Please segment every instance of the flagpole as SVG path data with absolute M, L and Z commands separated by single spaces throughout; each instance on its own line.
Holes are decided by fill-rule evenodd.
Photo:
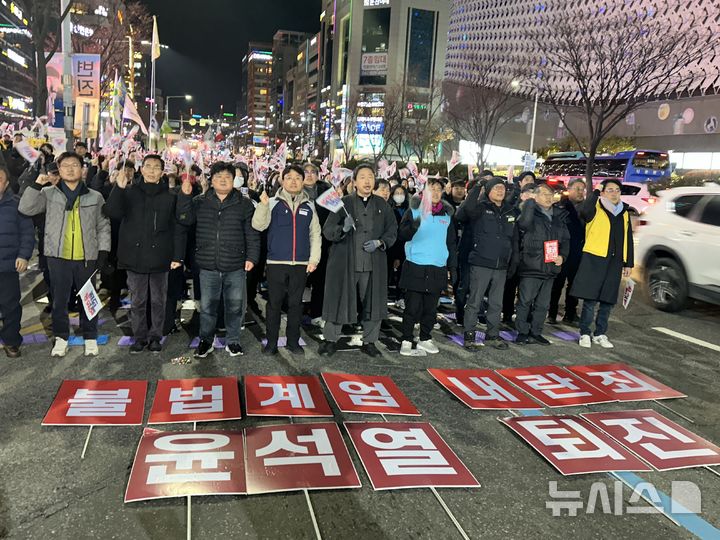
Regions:
M 153 37 L 151 45 L 151 61 L 152 65 L 151 70 L 151 102 L 149 123 L 148 130 L 148 149 L 152 149 L 152 133 L 153 119 L 155 118 L 156 108 L 156 87 L 155 64 L 157 55 L 156 50 L 160 47 L 157 29 L 157 23 L 156 16 L 153 16 Z

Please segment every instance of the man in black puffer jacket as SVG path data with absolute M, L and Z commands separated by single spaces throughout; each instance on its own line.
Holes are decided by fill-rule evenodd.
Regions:
M 131 320 L 135 342 L 130 348 L 130 353 L 141 353 L 146 346 L 152 352 L 161 352 L 169 270 L 180 267 L 184 254 L 184 229 L 176 223 L 176 194 L 169 191 L 167 184 L 161 180 L 165 163 L 160 156 L 148 153 L 142 161 L 142 182 L 128 186 L 130 179 L 125 171 L 120 171 L 104 207 L 105 216 L 120 222 L 118 241 L 118 268 L 127 271 L 127 281 L 131 299 Z M 151 309 L 151 328 L 148 328 L 147 313 L 148 301 Z
M 498 349 L 507 349 L 509 345 L 499 337 L 499 327 L 503 293 L 508 267 L 512 253 L 512 241 L 518 210 L 512 205 L 505 201 L 506 189 L 504 178 L 494 177 L 485 184 L 485 193 L 481 195 L 480 186 L 474 187 L 456 213 L 457 219 L 464 224 L 464 235 L 472 234 L 471 249 L 468 257 L 469 269 L 469 291 L 464 316 L 464 347 L 469 350 L 475 350 L 475 327 L 484 296 L 489 287 L 488 298 L 486 342 L 490 342 Z
M 567 212 L 563 209 L 553 205 L 553 190 L 546 184 L 540 184 L 534 194 L 521 205 L 522 209 L 517 228 L 517 248 L 514 253 L 513 264 L 517 269 L 520 280 L 519 285 L 519 297 L 516 307 L 517 344 L 537 343 L 543 345 L 550 345 L 549 341 L 541 335 L 548 310 L 553 283 L 569 253 L 570 247 L 570 235 L 566 226 Z
M 244 354 L 240 345 L 240 333 L 246 289 L 246 274 L 258 263 L 260 251 L 260 236 L 251 223 L 255 208 L 251 201 L 233 188 L 235 169 L 231 163 L 217 162 L 210 169 L 212 187 L 205 193 L 192 198 L 192 184 L 186 179 L 183 183 L 178 200 L 178 221 L 186 227 L 196 223 L 196 238 L 195 261 L 200 270 L 201 303 L 200 326 L 200 342 L 195 352 L 195 357 L 204 358 L 212 351 L 219 301 L 222 293 L 224 302 L 227 351 L 232 357 Z

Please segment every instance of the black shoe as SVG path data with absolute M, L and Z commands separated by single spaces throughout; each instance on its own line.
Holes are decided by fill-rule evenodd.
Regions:
M 499 350 L 505 350 L 509 348 L 507 342 L 498 336 L 494 336 L 490 337 L 486 337 L 485 340 L 486 345 L 489 345 Z
M 319 347 L 319 356 L 326 356 L 330 357 L 330 356 L 334 355 L 337 350 L 337 344 L 334 342 L 323 341 Z
M 240 356 L 244 354 L 242 347 L 237 343 L 231 343 L 226 345 L 225 350 L 232 357 Z
M 556 316 L 548 316 L 547 321 L 547 323 L 553 325 L 557 325 L 558 323 Z
M 476 344 L 475 339 L 475 331 L 471 331 L 463 333 L 463 346 L 466 350 L 473 351 L 477 350 L 480 347 Z
M 43 313 L 48 314 L 52 312 L 52 305 L 50 302 L 42 311 Z
M 533 344 L 537 344 L 545 346 L 551 345 L 551 342 L 541 335 L 533 335 L 531 334 L 528 339 L 528 343 Z
M 456 325 L 462 327 L 464 327 L 464 315 L 460 315 L 456 314 Z
M 162 351 L 162 345 L 160 341 L 160 340 L 155 339 L 151 339 L 148 348 L 149 351 L 154 353 L 158 353 Z
M 524 345 L 528 344 L 528 335 L 526 334 L 518 334 L 515 340 L 515 344 L 518 345 Z
M 378 349 L 374 343 L 364 343 L 361 347 L 361 351 L 371 357 L 377 357 L 381 355 L 381 353 Z
M 148 344 L 148 342 L 144 340 L 138 340 L 133 343 L 130 347 L 130 354 L 138 354 L 142 352 Z
M 208 356 L 212 352 L 213 348 L 213 342 L 205 339 L 201 339 L 193 355 L 197 358 L 204 358 Z
M 507 319 L 502 321 L 502 325 L 503 323 L 507 328 L 511 329 L 515 329 L 515 324 L 513 320 L 511 319 Z
M 263 355 L 267 355 L 269 356 L 278 354 L 278 350 L 277 346 L 272 346 L 268 343 L 263 347 L 262 352 Z
M 18 347 L 4 345 L 3 348 L 7 357 L 10 358 L 17 358 L 21 356 L 20 348 Z
M 306 353 L 305 352 L 302 346 L 298 345 L 292 345 L 294 346 L 287 345 L 286 348 L 288 351 L 295 355 L 303 355 Z
M 571 316 L 565 315 L 562 320 L 563 323 L 569 325 L 573 325 L 577 322 L 577 317 L 575 316 Z

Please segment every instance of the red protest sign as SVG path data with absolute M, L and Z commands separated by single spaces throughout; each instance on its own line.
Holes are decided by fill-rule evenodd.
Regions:
M 128 482 L 124 502 L 185 496 L 246 494 L 244 462 L 243 437 L 242 431 L 205 431 L 167 432 L 146 428 L 140 441 Z
M 332 417 L 333 413 L 326 399 L 318 378 L 313 376 L 259 376 L 249 375 L 244 377 L 244 386 L 247 410 L 248 416 L 285 416 L 292 417 L 299 416 Z
M 247 456 L 247 485 L 249 494 L 291 491 L 306 489 L 326 489 L 359 488 L 361 484 L 339 429 L 335 423 L 326 422 L 322 423 L 292 424 L 254 427 L 245 429 Z
M 447 390 L 472 409 L 537 409 L 541 406 L 521 392 L 492 370 L 486 369 L 440 369 L 432 368 L 427 371 Z
M 620 402 L 662 399 L 682 398 L 687 396 L 665 385 L 625 364 L 619 363 L 612 363 L 608 364 L 572 366 L 565 368 Z
M 147 381 L 133 380 L 64 380 L 41 425 L 137 425 L 142 424 L 144 413 L 144 406 L 147 387 Z
M 563 475 L 569 475 L 615 471 L 647 471 L 651 470 L 648 466 L 612 438 L 583 418 L 573 415 L 560 415 L 556 416 L 535 416 L 503 418 L 499 420 L 518 435 Z
M 236 377 L 215 378 L 166 380 L 159 380 L 148 422 L 150 424 L 196 422 L 238 419 L 242 418 L 239 397 L 238 382 Z
M 659 471 L 705 466 L 720 465 L 720 448 L 656 412 L 649 410 L 621 411 L 602 413 L 589 413 L 581 415 L 606 432 Z
M 558 240 L 544 241 L 544 263 L 550 263 L 554 262 L 559 255 L 559 244 Z
M 559 407 L 610 402 L 615 400 L 571 373 L 556 366 L 535 366 L 523 368 L 512 368 L 497 370 L 500 374 L 534 398 L 549 407 Z
M 349 435 L 375 490 L 431 487 L 480 487 L 479 483 L 472 474 L 432 426 L 428 423 L 384 423 L 345 422 L 344 425 Z
M 390 377 L 380 376 L 368 376 L 349 374 L 323 373 L 322 377 L 339 409 L 344 412 L 384 414 L 393 415 L 420 416 L 419 412 L 416 408 L 395 384 Z

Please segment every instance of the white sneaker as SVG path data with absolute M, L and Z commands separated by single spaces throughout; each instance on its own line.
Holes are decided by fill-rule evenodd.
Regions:
M 418 348 L 430 354 L 435 354 L 440 352 L 438 348 L 430 338 L 430 340 L 422 341 L 422 340 L 418 342 Z
M 599 336 L 594 336 L 592 339 L 593 343 L 599 345 L 603 348 L 610 349 L 614 348 L 614 346 L 608 339 L 606 335 L 601 335 Z
M 404 356 L 412 356 L 413 354 L 413 345 L 411 341 L 404 341 L 406 340 L 402 341 L 400 350 L 400 354 Z
M 322 318 L 323 317 L 316 317 L 311 320 L 311 324 L 320 328 L 324 328 L 325 323 Z
M 93 339 L 85 339 L 84 342 L 84 356 L 97 356 L 99 352 L 98 348 L 97 341 Z
M 591 344 L 592 344 L 590 335 L 582 335 L 579 340 L 579 346 L 585 348 L 591 348 Z
M 62 338 L 56 337 L 55 342 L 53 348 L 51 352 L 51 357 L 64 357 L 66 354 L 68 346 L 68 342 Z
M 405 303 L 404 299 L 400 299 L 395 302 L 395 306 L 399 309 L 404 310 L 405 308 Z

